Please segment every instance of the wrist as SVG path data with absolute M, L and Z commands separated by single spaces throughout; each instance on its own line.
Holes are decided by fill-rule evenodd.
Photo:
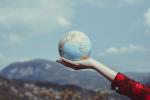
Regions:
M 89 61 L 90 59 L 90 64 L 92 69 L 98 69 L 96 68 L 100 65 L 98 61 L 95 60 L 90 58 Z
M 91 61 L 92 63 L 92 69 L 96 70 L 98 72 L 104 76 L 110 81 L 113 81 L 115 77 L 117 74 L 117 72 L 116 72 L 105 65 L 97 61 L 92 59 Z

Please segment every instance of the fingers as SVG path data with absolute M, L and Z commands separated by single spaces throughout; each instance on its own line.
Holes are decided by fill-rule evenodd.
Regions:
M 60 58 L 62 61 L 68 64 L 70 64 L 76 66 L 79 64 L 75 61 L 72 61 L 65 58 Z
M 57 59 L 56 62 L 61 63 L 61 60 L 59 59 Z
M 75 65 L 71 63 L 66 61 L 66 63 L 64 60 L 60 59 L 55 61 L 57 62 L 64 65 L 65 66 L 71 68 L 75 70 L 76 70 L 80 69 Z
M 62 57 L 58 60 L 56 61 L 66 66 L 76 70 L 83 69 L 87 69 L 92 68 L 90 63 L 89 60 L 89 59 L 77 61 L 72 61 L 65 58 L 62 58 Z
M 65 58 L 60 58 L 61 60 L 67 64 L 71 64 L 73 66 L 80 67 L 78 66 L 82 67 L 80 66 L 85 67 L 89 67 L 90 65 L 89 61 L 87 60 L 73 61 L 69 60 Z
M 68 64 L 63 61 L 64 60 L 59 59 L 55 61 L 66 66 L 68 66 Z

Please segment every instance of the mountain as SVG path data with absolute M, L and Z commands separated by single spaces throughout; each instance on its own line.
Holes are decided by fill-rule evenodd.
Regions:
M 143 73 L 145 72 L 129 72 L 124 74 L 126 74 L 126 75 L 130 77 L 130 78 L 135 80 L 144 84 L 150 83 L 150 73 L 148 72 Z
M 28 80 L 41 81 L 45 81 L 54 82 L 60 84 L 71 84 L 80 86 L 84 88 L 91 89 L 103 89 L 110 88 L 110 83 L 103 77 L 98 73 L 97 73 L 94 71 L 87 70 L 79 71 L 75 71 L 71 69 L 67 68 L 62 65 L 52 61 L 40 59 L 37 59 L 33 60 L 25 62 L 19 62 L 13 63 L 7 66 L 6 68 L 2 70 L 0 74 L 5 77 L 9 79 L 15 79 Z
M 61 85 L 48 82 L 44 81 L 40 82 L 30 81 L 28 81 L 12 80 L 1 77 L 0 78 L 0 100 L 130 100 L 125 97 L 119 95 L 111 91 L 107 90 L 96 91 L 84 89 L 78 86 L 72 85 Z
M 0 73 L 3 76 L 9 79 L 18 79 L 23 80 L 42 81 L 47 81 L 56 83 L 61 84 L 68 84 L 77 85 L 87 89 L 92 89 L 96 90 L 103 89 L 110 89 L 110 83 L 102 76 L 98 73 L 94 71 L 91 70 L 75 71 L 65 67 L 62 65 L 58 63 L 52 61 L 41 59 L 34 59 L 34 60 L 23 62 L 19 62 L 13 63 L 4 68 Z M 150 73 L 133 73 L 129 72 L 131 73 L 124 73 L 131 78 L 143 83 L 147 83 L 150 82 Z

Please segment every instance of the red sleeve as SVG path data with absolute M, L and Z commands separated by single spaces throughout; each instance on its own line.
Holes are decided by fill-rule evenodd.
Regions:
M 116 90 L 117 92 L 121 94 L 129 97 L 134 100 L 150 100 L 150 88 L 146 87 L 142 84 L 131 79 L 124 75 L 120 73 L 118 73 L 113 81 L 111 85 L 112 89 Z

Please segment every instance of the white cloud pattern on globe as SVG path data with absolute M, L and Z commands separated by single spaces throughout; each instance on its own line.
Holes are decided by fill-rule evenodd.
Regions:
M 68 33 L 61 39 L 60 39 L 58 48 L 59 50 L 59 52 L 60 56 L 70 60 L 77 61 L 77 60 L 81 60 L 89 58 L 89 57 L 91 53 L 91 48 L 92 48 L 90 39 L 88 37 L 85 33 L 78 31 L 72 31 Z

